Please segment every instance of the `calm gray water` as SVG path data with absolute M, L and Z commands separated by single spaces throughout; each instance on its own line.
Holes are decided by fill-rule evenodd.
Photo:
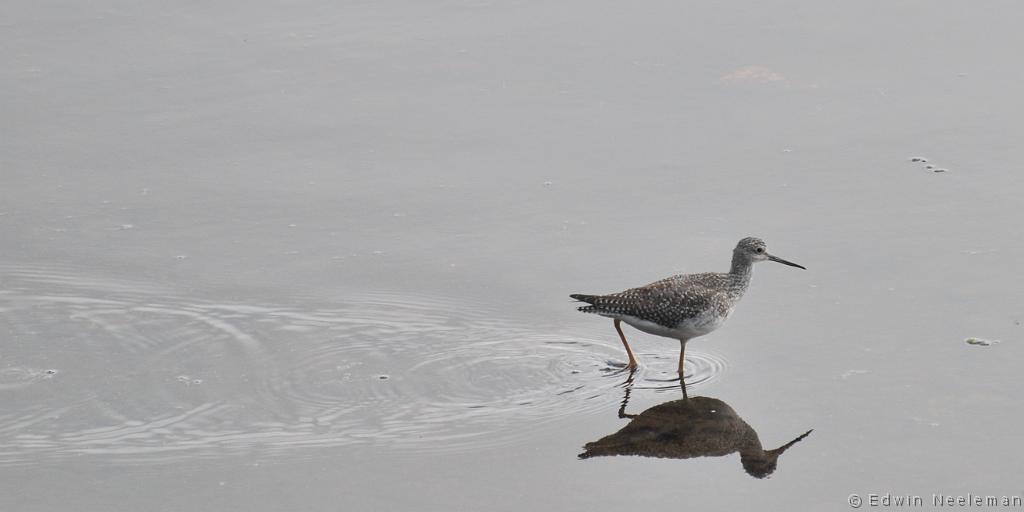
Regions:
M 1022 201 L 1024 194 L 1024 68 L 1019 65 L 1024 7 L 1012 2 L 738 2 L 709 4 L 592 2 L 277 2 L 165 3 L 100 1 L 12 3 L 0 15 L 0 397 L 0 511 L 203 510 L 629 510 L 664 509 L 848 510 L 850 494 L 914 495 L 931 507 L 933 494 L 1020 496 L 1024 331 Z M 807 272 L 769 263 L 758 264 L 750 291 L 725 327 L 688 345 L 689 404 L 674 385 L 678 343 L 627 330 L 642 366 L 630 384 L 618 368 L 625 356 L 609 320 L 577 313 L 566 294 L 612 292 L 679 272 L 724 270 L 738 238 L 762 236 L 773 253 L 809 267 Z M 814 429 L 782 455 L 766 479 L 764 454 Z M 634 455 L 577 457 L 594 443 Z M 663 443 L 630 444 L 633 431 L 654 432 Z M 966 344 L 969 337 L 1001 341 L 988 346 Z

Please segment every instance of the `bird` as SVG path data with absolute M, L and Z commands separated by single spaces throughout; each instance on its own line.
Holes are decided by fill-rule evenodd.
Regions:
M 619 324 L 624 322 L 646 333 L 679 340 L 681 345 L 678 366 L 679 378 L 685 393 L 685 382 L 683 378 L 686 343 L 694 338 L 705 335 L 721 327 L 729 317 L 748 288 L 751 279 L 753 263 L 771 261 L 806 270 L 806 267 L 769 254 L 765 242 L 757 237 L 747 237 L 740 240 L 733 251 L 730 270 L 724 273 L 680 274 L 620 292 L 602 295 L 570 294 L 572 299 L 588 304 L 577 309 L 582 312 L 595 314 L 613 319 L 613 324 L 630 360 L 626 368 L 632 371 L 637 368 L 637 362 Z

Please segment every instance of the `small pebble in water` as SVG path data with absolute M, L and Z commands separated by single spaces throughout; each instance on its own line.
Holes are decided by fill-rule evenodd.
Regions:
M 990 346 L 994 344 L 1000 343 L 1000 340 L 990 340 L 974 337 L 970 337 L 965 340 L 965 342 L 970 345 L 986 346 Z
M 937 173 L 942 173 L 947 172 L 947 169 L 943 168 L 936 168 L 931 170 L 934 172 Z
M 921 162 L 923 163 L 928 161 L 926 158 L 922 157 L 912 157 L 910 160 L 910 161 L 915 162 Z
M 387 380 L 391 377 L 390 376 L 385 374 L 382 374 L 377 376 L 377 379 L 382 380 Z
M 930 164 L 925 165 L 926 169 L 933 169 L 934 167 L 934 165 Z

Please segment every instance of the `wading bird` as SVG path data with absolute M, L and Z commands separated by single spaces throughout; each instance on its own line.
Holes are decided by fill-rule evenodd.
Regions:
M 678 371 L 683 386 L 684 357 L 686 344 L 689 340 L 709 333 L 721 327 L 749 286 L 753 264 L 762 261 L 773 261 L 806 270 L 803 266 L 775 257 L 767 252 L 766 245 L 761 239 L 750 237 L 740 240 L 734 250 L 730 271 L 726 273 L 705 273 L 676 275 L 643 286 L 605 295 L 570 294 L 571 298 L 589 304 L 578 308 L 581 312 L 592 313 L 611 318 L 629 358 L 628 369 L 636 369 L 637 363 L 619 323 L 624 322 L 646 333 L 677 339 L 681 343 Z

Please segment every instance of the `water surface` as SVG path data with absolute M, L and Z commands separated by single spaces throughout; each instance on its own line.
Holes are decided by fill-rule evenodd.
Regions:
M 334 510 L 473 510 L 665 508 L 846 509 L 850 493 L 1021 495 L 1018 461 L 1023 326 L 1020 211 L 1024 190 L 1019 57 L 1021 7 L 1013 3 L 901 2 L 892 4 L 778 3 L 679 4 L 434 2 L 175 5 L 102 2 L 22 4 L 5 9 L 0 33 L 3 125 L 0 129 L 0 395 L 0 507 L 4 510 Z M 578 459 L 585 446 L 630 424 L 617 414 L 628 390 L 632 414 L 676 400 L 676 343 L 627 330 L 642 366 L 629 387 L 620 368 L 624 355 L 610 321 L 576 313 L 566 294 L 612 292 L 680 272 L 725 270 L 737 239 L 753 235 L 766 239 L 772 252 L 809 267 L 806 272 L 767 263 L 758 265 L 750 291 L 725 327 L 688 345 L 690 395 L 727 404 L 769 450 L 815 430 L 785 453 L 768 479 L 750 478 L 737 453 L 676 459 L 626 455 Z

